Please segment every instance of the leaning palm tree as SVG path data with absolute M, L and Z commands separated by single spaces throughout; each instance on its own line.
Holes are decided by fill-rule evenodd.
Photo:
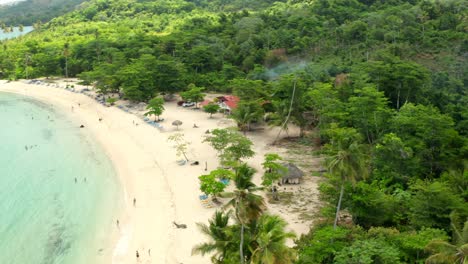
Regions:
M 228 249 L 231 247 L 229 245 L 235 243 L 232 238 L 232 234 L 228 229 L 228 224 L 230 216 L 230 211 L 224 213 L 220 211 L 216 211 L 212 219 L 210 220 L 208 225 L 200 223 L 196 223 L 201 232 L 209 237 L 211 241 L 200 244 L 195 246 L 192 251 L 192 254 L 199 254 L 203 255 L 208 254 L 215 252 L 211 259 L 212 263 L 223 263 L 229 253 Z
M 295 251 L 285 245 L 287 239 L 296 238 L 294 233 L 285 231 L 286 222 L 278 216 L 263 214 L 258 222 L 254 243 L 256 247 L 254 251 L 252 252 L 251 263 L 256 264 L 289 264 L 294 263 L 296 256 Z
M 329 171 L 333 174 L 340 177 L 341 183 L 340 192 L 334 223 L 334 229 L 336 229 L 338 220 L 338 216 L 341 206 L 344 190 L 345 183 L 348 182 L 354 183 L 360 178 L 366 177 L 368 171 L 366 164 L 367 160 L 366 153 L 364 149 L 364 145 L 360 144 L 360 136 L 356 130 L 351 128 L 334 128 L 331 144 L 327 145 L 329 157 L 326 160 L 326 164 Z
M 426 259 L 427 264 L 468 264 L 468 221 L 465 222 L 462 232 L 460 232 L 452 220 L 452 225 L 454 236 L 454 245 L 446 241 L 438 239 L 437 240 L 433 240 L 426 246 L 426 250 L 433 253 L 433 254 Z
M 233 197 L 225 206 L 225 208 L 232 207 L 235 213 L 235 217 L 241 226 L 240 235 L 239 251 L 240 253 L 240 263 L 243 264 L 245 260 L 244 255 L 244 238 L 245 226 L 247 223 L 260 217 L 265 208 L 265 203 L 263 198 L 253 192 L 263 189 L 256 186 L 252 181 L 255 170 L 247 165 L 243 164 L 236 168 L 236 172 L 233 180 L 236 188 L 233 192 L 221 194 L 225 197 Z

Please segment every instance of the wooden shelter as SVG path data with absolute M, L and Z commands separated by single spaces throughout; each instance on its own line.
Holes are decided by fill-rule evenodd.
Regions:
M 287 184 L 285 183 L 294 184 L 298 184 L 301 182 L 300 181 L 304 175 L 304 172 L 299 169 L 295 164 L 291 163 L 283 163 L 282 165 L 287 168 L 287 172 L 285 172 L 283 177 L 280 180 L 281 184 Z

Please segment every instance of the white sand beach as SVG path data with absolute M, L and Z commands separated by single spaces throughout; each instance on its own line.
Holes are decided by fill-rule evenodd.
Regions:
M 164 129 L 160 130 L 145 123 L 135 115 L 123 111 L 115 107 L 105 107 L 86 95 L 72 92 L 60 88 L 16 82 L 4 83 L 0 84 L 0 92 L 10 92 L 29 96 L 52 105 L 58 110 L 69 114 L 76 122 L 85 126 L 84 130 L 92 134 L 102 146 L 113 163 L 123 186 L 125 198 L 125 207 L 119 216 L 120 228 L 116 227 L 110 245 L 102 245 L 106 254 L 102 263 L 183 263 L 188 264 L 209 263 L 209 257 L 191 256 L 192 246 L 206 240 L 196 227 L 197 222 L 206 223 L 216 209 L 204 208 L 198 198 L 200 194 L 198 176 L 205 173 L 205 161 L 209 171 L 216 168 L 218 164 L 215 151 L 206 143 L 201 143 L 207 129 L 228 127 L 235 125 L 232 121 L 217 113 L 212 119 L 202 111 L 178 107 L 174 101 L 165 105 L 166 109 L 162 116 Z M 192 161 L 199 161 L 200 165 L 195 166 L 188 165 L 180 166 L 176 163 L 177 157 L 171 143 L 167 141 L 168 136 L 176 132 L 184 133 L 186 140 L 190 142 L 188 158 Z M 249 160 L 249 164 L 259 169 L 264 153 L 272 151 L 272 147 L 268 145 L 276 134 L 270 130 L 271 136 L 266 136 L 267 132 L 254 136 L 256 156 Z M 293 216 L 283 215 L 289 223 L 294 223 L 289 227 L 299 234 L 307 232 L 309 225 L 288 219 Z M 183 122 L 178 132 L 171 124 L 176 119 Z M 174 221 L 188 225 L 186 229 L 178 229 L 171 223 Z M 140 261 L 136 261 L 136 251 L 140 252 Z M 136 201 L 135 207 L 133 203 L 134 197 Z M 193 127 L 194 122 L 199 128 Z

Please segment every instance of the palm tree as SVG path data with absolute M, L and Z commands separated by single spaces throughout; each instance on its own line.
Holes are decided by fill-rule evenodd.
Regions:
M 241 225 L 239 249 L 240 253 L 240 263 L 243 264 L 245 260 L 244 255 L 244 239 L 245 225 L 251 221 L 259 218 L 264 210 L 265 208 L 264 198 L 254 193 L 254 192 L 263 189 L 258 187 L 252 182 L 252 178 L 255 173 L 255 169 L 252 168 L 245 164 L 243 164 L 236 168 L 236 172 L 233 180 L 236 188 L 233 192 L 223 194 L 224 197 L 233 197 L 225 206 L 225 208 L 230 207 L 234 208 L 235 212 L 235 216 L 237 220 Z
M 364 145 L 360 144 L 360 136 L 356 130 L 351 128 L 335 128 L 333 132 L 332 141 L 328 146 L 329 150 L 329 155 L 326 161 L 327 166 L 330 172 L 340 177 L 341 183 L 340 192 L 334 223 L 334 229 L 336 229 L 338 220 L 338 216 L 341 206 L 345 183 L 348 182 L 354 183 L 360 178 L 365 178 L 367 175 L 367 168 L 366 164 L 367 160 L 364 149 Z
M 468 262 L 468 221 L 464 222 L 464 227 L 461 234 L 453 221 L 451 223 L 453 230 L 455 243 L 453 244 L 443 240 L 437 239 L 438 240 L 433 240 L 426 246 L 426 250 L 435 253 L 426 259 L 427 264 L 467 264 Z
M 228 224 L 230 216 L 230 211 L 224 213 L 220 211 L 216 211 L 213 217 L 209 222 L 209 226 L 201 223 L 196 223 L 201 232 L 209 237 L 211 241 L 200 244 L 194 247 L 191 254 L 199 254 L 203 255 L 215 252 L 217 252 L 211 257 L 212 263 L 223 263 L 226 257 L 229 253 L 228 249 L 230 244 L 232 249 L 236 247 L 232 245 L 236 242 L 232 240 L 232 235 L 228 229 Z
M 262 117 L 264 112 L 261 106 L 259 101 L 249 101 L 245 102 L 241 102 L 238 106 L 232 113 L 230 117 L 236 121 L 239 128 L 244 134 L 250 130 L 250 126 L 251 122 L 258 121 Z
M 65 59 L 65 77 L 68 78 L 68 58 L 70 54 L 69 45 L 69 43 L 68 42 L 64 44 L 63 55 Z
M 251 263 L 266 264 L 292 264 L 295 260 L 295 251 L 285 245 L 286 240 L 289 239 L 295 238 L 295 234 L 291 232 L 286 232 L 285 229 L 287 223 L 278 216 L 263 214 L 258 222 L 258 226 L 255 238 L 256 247 L 252 254 Z

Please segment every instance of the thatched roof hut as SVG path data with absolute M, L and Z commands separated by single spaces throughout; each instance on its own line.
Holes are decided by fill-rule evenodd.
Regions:
M 282 184 L 288 183 L 291 184 L 299 184 L 301 179 L 304 175 L 304 172 L 299 169 L 295 164 L 289 163 L 283 163 L 284 164 L 281 164 L 287 168 L 287 172 L 285 172 L 283 177 L 280 180 Z

